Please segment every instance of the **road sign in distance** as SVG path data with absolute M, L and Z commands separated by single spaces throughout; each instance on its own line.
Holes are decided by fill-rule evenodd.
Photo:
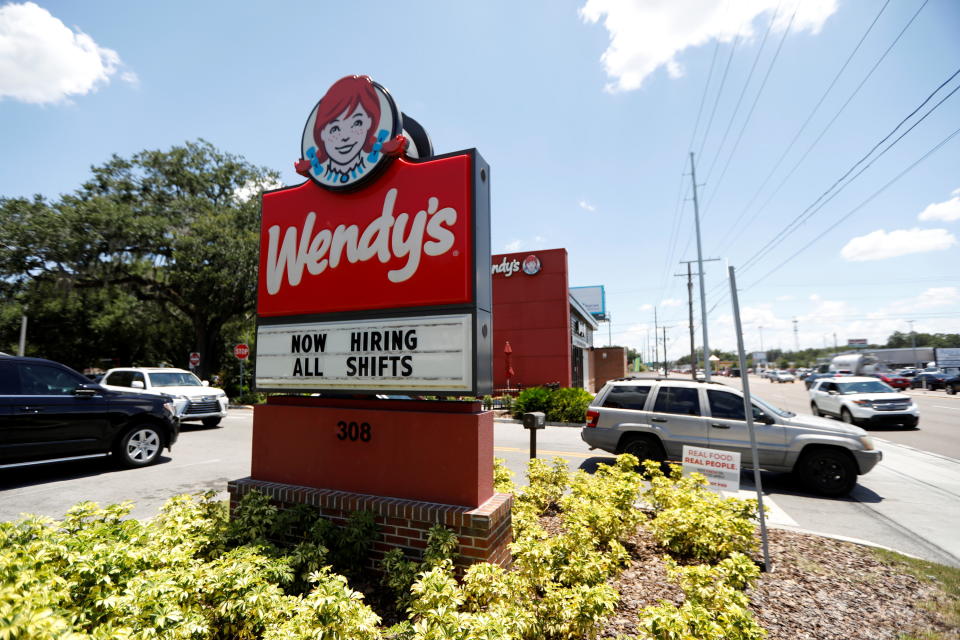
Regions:
M 234 353 L 235 357 L 241 360 L 247 359 L 249 355 L 249 345 L 241 343 L 234 346 Z
M 196 352 L 191 352 L 189 356 L 189 362 L 191 367 L 197 367 L 200 363 L 201 358 L 200 353 Z

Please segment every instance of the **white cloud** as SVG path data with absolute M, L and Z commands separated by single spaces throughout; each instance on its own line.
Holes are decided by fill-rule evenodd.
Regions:
M 912 313 L 918 311 L 953 305 L 960 305 L 960 288 L 949 286 L 947 287 L 932 287 L 915 296 L 895 301 L 884 308 L 883 313 L 897 314 Z
M 512 253 L 517 252 L 521 249 L 522 243 L 520 239 L 515 239 L 505 245 L 504 250 L 507 253 Z
M 878 260 L 906 255 L 947 249 L 957 244 L 956 238 L 945 229 L 924 229 L 915 228 L 908 230 L 894 230 L 889 233 L 882 229 L 851 239 L 841 250 L 842 257 L 849 261 L 863 261 Z
M 671 298 L 667 299 L 661 301 L 660 305 L 664 307 L 680 307 L 684 302 L 678 299 Z
M 596 212 L 596 207 L 587 201 L 583 199 L 578 201 L 579 207 L 589 212 Z
M 742 38 L 750 38 L 754 35 L 753 22 L 763 14 L 780 9 L 773 28 L 782 32 L 788 24 L 792 10 L 779 0 L 729 0 L 723 3 L 712 0 L 587 0 L 578 13 L 586 23 L 597 23 L 602 21 L 610 36 L 610 44 L 601 57 L 606 73 L 614 80 L 606 86 L 608 91 L 625 91 L 639 88 L 648 76 L 662 66 L 672 78 L 682 77 L 684 71 L 676 57 L 687 48 L 701 46 L 711 41 L 730 42 L 740 33 Z M 806 30 L 816 34 L 837 8 L 837 0 L 809 0 L 800 4 L 791 29 L 795 32 Z
M 640 312 L 641 311 L 649 311 L 653 309 L 653 305 L 648 303 L 649 304 L 644 304 L 639 307 Z
M 78 31 L 74 32 L 46 10 L 31 2 L 20 4 L 8 4 L 0 7 L 0 98 L 12 98 L 23 102 L 40 104 L 61 102 L 70 96 L 90 93 L 109 81 L 121 64 L 118 54 L 113 50 L 101 47 L 88 35 Z M 124 74 L 125 81 L 136 84 L 136 75 L 130 71 Z
M 781 295 L 775 298 L 775 300 L 781 302 L 791 301 L 795 298 L 794 297 L 793 295 L 786 294 L 788 295 Z
M 930 204 L 919 214 L 918 219 L 924 221 L 936 220 L 950 222 L 960 220 L 960 188 L 952 192 L 952 198 L 943 202 Z

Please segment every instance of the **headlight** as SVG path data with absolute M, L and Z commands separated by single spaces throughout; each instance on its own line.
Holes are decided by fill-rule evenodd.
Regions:
M 163 402 L 163 409 L 168 412 L 171 416 L 175 416 L 175 410 L 173 404 L 169 402 L 165 402 L 164 404 Z
M 865 451 L 871 451 L 875 449 L 875 445 L 873 439 L 869 436 L 861 436 L 859 439 Z

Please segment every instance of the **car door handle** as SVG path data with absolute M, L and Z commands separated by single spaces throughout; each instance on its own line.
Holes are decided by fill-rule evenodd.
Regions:
M 730 425 L 727 425 L 719 423 L 711 423 L 711 427 L 721 429 L 731 429 Z
M 651 418 L 650 421 L 653 422 L 662 423 L 666 423 L 667 421 L 667 419 L 661 418 Z

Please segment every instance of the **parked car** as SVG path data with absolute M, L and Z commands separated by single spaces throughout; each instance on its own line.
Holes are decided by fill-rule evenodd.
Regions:
M 817 380 L 824 378 L 830 377 L 834 377 L 834 373 L 812 373 L 803 380 L 807 389 L 810 389 Z
M 788 382 L 791 383 L 795 382 L 796 378 L 793 374 L 787 371 L 775 371 L 771 378 L 771 382 L 784 383 Z
M 744 398 L 739 390 L 718 382 L 635 379 L 611 381 L 605 384 L 588 407 L 586 424 L 581 433 L 582 439 L 591 447 L 614 453 L 630 453 L 643 460 L 680 459 L 684 444 L 740 452 L 742 464 L 752 466 L 750 438 L 744 411 Z M 857 475 L 869 472 L 883 457 L 864 429 L 821 418 L 784 411 L 753 395 L 753 415 L 761 468 L 773 471 L 795 472 L 811 490 L 827 496 L 846 495 L 856 483 Z
M 189 371 L 173 368 L 131 368 L 114 368 L 107 371 L 102 382 L 104 387 L 121 392 L 144 393 L 172 398 L 172 402 L 181 421 L 201 420 L 204 426 L 215 427 L 227 413 L 228 398 L 222 389 L 210 387 L 208 381 L 202 381 Z
M 170 449 L 179 436 L 179 421 L 169 399 L 143 394 L 120 393 L 106 389 L 64 365 L 44 359 L 0 355 L 0 466 L 52 461 L 110 454 L 124 467 L 139 467 L 155 463 L 164 448 Z
M 879 379 L 890 387 L 901 390 L 910 388 L 910 379 L 906 377 L 893 373 L 887 372 L 889 373 L 880 373 L 868 374 L 872 377 Z
M 902 425 L 911 428 L 916 427 L 919 421 L 919 409 L 910 396 L 898 392 L 878 379 L 871 377 L 850 376 L 846 377 L 825 378 L 818 380 L 810 391 L 811 409 L 814 415 L 829 415 L 840 419 L 849 424 Z
M 951 377 L 945 374 L 937 372 L 920 372 L 911 378 L 910 382 L 911 388 L 915 389 L 922 388 L 937 390 L 936 389 L 946 388 L 946 381 Z
M 960 375 L 958 375 L 950 378 L 945 381 L 945 388 L 947 393 L 951 395 L 956 395 L 960 390 Z

